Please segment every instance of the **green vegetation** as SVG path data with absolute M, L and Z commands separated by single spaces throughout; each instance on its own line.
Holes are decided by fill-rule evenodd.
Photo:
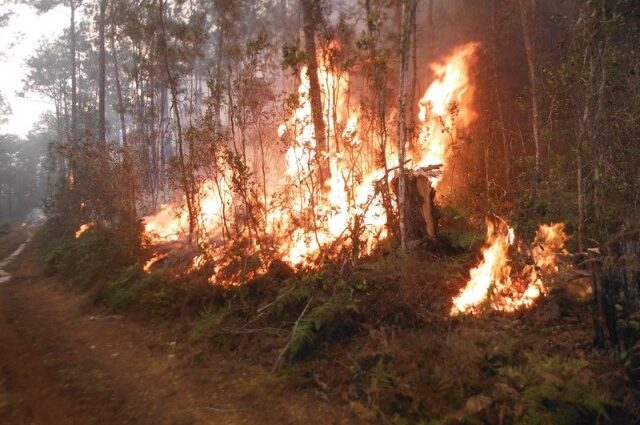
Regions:
M 384 417 L 390 423 L 456 424 L 463 423 L 572 424 L 609 423 L 635 407 L 631 399 L 622 403 L 616 399 L 623 382 L 617 373 L 621 363 L 604 353 L 589 350 L 588 303 L 567 303 L 561 291 L 553 294 L 535 311 L 509 316 L 493 314 L 486 317 L 449 319 L 447 311 L 452 292 L 443 289 L 443 279 L 463 279 L 472 258 L 468 253 L 427 260 L 395 253 L 365 261 L 347 273 L 329 265 L 318 272 L 293 274 L 272 267 L 266 274 L 240 287 L 223 288 L 197 284 L 198 272 L 183 274 L 175 271 L 188 265 L 157 266 L 151 273 L 143 272 L 140 265 L 126 261 L 127 256 L 111 257 L 110 268 L 97 267 L 94 254 L 112 243 L 108 233 L 96 227 L 77 240 L 60 236 L 53 238 L 45 225 L 35 238 L 50 272 L 70 277 L 72 282 L 84 288 L 93 285 L 99 289 L 97 300 L 112 311 L 133 313 L 184 329 L 191 344 L 202 346 L 203 362 L 209 352 L 228 352 L 273 371 L 291 385 L 321 392 L 328 400 L 347 404 L 354 414 L 368 420 Z M 572 320 L 564 324 L 561 318 L 567 316 Z
M 34 237 L 34 245 L 42 257 L 45 267 L 45 273 L 49 275 L 59 274 L 69 280 L 72 284 L 83 288 L 87 288 L 105 281 L 119 274 L 121 269 L 136 261 L 134 255 L 137 250 L 133 248 L 115 232 L 101 226 L 96 226 L 90 229 L 78 239 L 74 239 L 68 232 L 63 232 L 53 223 L 40 227 Z

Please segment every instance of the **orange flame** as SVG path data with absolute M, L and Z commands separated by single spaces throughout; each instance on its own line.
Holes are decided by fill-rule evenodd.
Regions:
M 532 306 L 539 297 L 547 293 L 547 289 L 542 279 L 543 275 L 551 276 L 558 271 L 557 256 L 564 252 L 564 244 L 567 239 L 563 224 L 540 225 L 536 235 L 535 246 L 530 252 L 535 266 L 527 266 L 517 276 L 512 276 L 512 269 L 508 250 L 515 242 L 515 232 L 507 223 L 500 219 L 487 219 L 487 240 L 482 252 L 483 258 L 479 265 L 470 270 L 470 278 L 465 287 L 453 300 L 452 315 L 464 313 L 477 313 L 485 304 L 497 311 L 512 312 Z
M 78 239 L 87 231 L 93 227 L 94 227 L 95 223 L 84 223 L 86 224 L 82 224 L 75 233 L 75 238 Z
M 264 203 L 264 233 L 278 242 L 274 251 L 279 258 L 293 265 L 310 265 L 317 260 L 358 244 L 356 251 L 361 255 L 371 254 L 379 240 L 387 236 L 386 211 L 375 188 L 379 184 L 387 184 L 384 171 L 372 162 L 380 156 L 368 134 L 361 134 L 359 127 L 363 114 L 351 107 L 349 100 L 349 75 L 345 72 L 331 68 L 326 56 L 321 53 L 318 58 L 319 65 L 318 74 L 321 87 L 328 151 L 324 158 L 316 158 L 316 138 L 311 116 L 310 92 L 306 68 L 299 72 L 298 103 L 287 120 L 278 127 L 278 136 L 289 145 L 284 153 L 281 180 L 271 186 L 283 188 L 281 193 L 270 193 Z M 456 49 L 442 61 L 431 65 L 435 80 L 426 91 L 419 104 L 419 136 L 415 147 L 408 155 L 415 167 L 445 164 L 456 124 L 468 124 L 476 117 L 471 104 L 471 87 L 468 76 L 470 59 L 478 46 L 475 42 Z M 228 263 L 227 251 L 218 248 L 223 242 L 210 243 L 221 233 L 223 212 L 233 222 L 238 207 L 228 183 L 234 180 L 229 175 L 217 181 L 206 181 L 197 193 L 200 204 L 197 240 L 209 242 L 206 252 L 194 259 L 192 270 L 198 270 L 207 262 L 221 266 Z M 184 199 L 175 205 L 163 205 L 158 213 L 143 219 L 146 237 L 154 244 L 182 239 L 188 232 L 188 216 Z M 324 192 L 319 189 L 315 171 L 319 161 L 327 161 L 331 174 Z M 399 162 L 390 140 L 386 154 L 388 167 L 392 168 Z M 221 277 L 213 275 L 212 279 L 220 284 Z M 339 49 L 339 45 L 333 44 L 328 49 Z M 357 241 L 351 238 L 357 234 Z
M 431 67 L 436 79 L 425 92 L 419 103 L 419 116 L 420 126 L 418 140 L 419 151 L 415 153 L 414 161 L 417 167 L 422 167 L 441 164 L 445 166 L 450 147 L 450 143 L 455 136 L 456 126 L 461 125 L 468 125 L 477 117 L 472 107 L 472 87 L 469 82 L 469 68 L 470 60 L 478 47 L 479 43 L 469 43 L 456 49 L 443 62 L 433 63 Z M 434 177 L 431 182 L 434 187 L 438 184 L 440 177 Z
M 221 228 L 223 211 L 231 209 L 232 195 L 226 179 L 221 178 L 217 185 L 214 181 L 208 180 L 204 182 L 198 192 L 200 211 L 198 224 L 202 231 L 201 236 L 216 237 Z M 183 205 L 164 204 L 158 213 L 143 218 L 145 235 L 154 243 L 176 241 L 188 234 L 189 224 L 188 211 L 183 198 Z
M 150 273 L 153 265 L 167 257 L 168 257 L 168 254 L 164 253 L 154 253 L 150 259 L 146 261 L 143 267 L 143 271 L 147 273 Z

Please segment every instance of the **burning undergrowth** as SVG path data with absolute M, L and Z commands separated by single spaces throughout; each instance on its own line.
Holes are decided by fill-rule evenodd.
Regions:
M 265 271 L 273 260 L 280 260 L 295 268 L 311 268 L 328 260 L 343 264 L 371 254 L 391 237 L 389 230 L 397 212 L 397 206 L 392 196 L 394 179 L 398 177 L 398 155 L 393 140 L 387 134 L 381 144 L 381 135 L 372 131 L 357 103 L 350 99 L 350 74 L 331 65 L 324 54 L 319 57 L 319 78 L 323 96 L 326 152 L 318 149 L 312 117 L 309 82 L 304 66 L 299 72 L 299 89 L 290 102 L 290 116 L 279 127 L 278 136 L 285 149 L 277 166 L 282 170 L 279 176 L 266 183 L 263 194 L 238 176 L 238 170 L 248 172 L 248 165 L 238 163 L 231 152 L 222 156 L 228 168 L 219 170 L 217 179 L 204 179 L 195 193 L 198 214 L 194 221 L 184 197 L 182 201 L 163 205 L 159 212 L 143 219 L 146 241 L 152 252 L 145 267 L 150 270 L 158 263 L 164 244 L 192 241 L 201 248 L 191 261 L 191 271 L 210 270 L 209 283 L 220 285 L 236 285 L 245 283 Z M 409 170 L 438 170 L 425 173 L 431 186 L 435 188 L 446 171 L 457 129 L 471 124 L 476 118 L 472 100 L 473 90 L 469 74 L 478 43 L 470 43 L 455 49 L 440 61 L 430 65 L 433 80 L 417 104 L 416 139 L 407 146 L 407 161 L 404 167 Z M 390 129 L 395 125 L 391 118 L 385 125 Z M 340 49 L 332 44 L 327 49 Z
M 482 259 L 478 265 L 470 270 L 470 278 L 464 288 L 453 300 L 452 315 L 467 313 L 476 313 L 486 308 L 503 312 L 513 312 L 533 305 L 536 300 L 547 293 L 559 269 L 561 255 L 566 253 L 564 246 L 567 237 L 563 224 L 540 225 L 531 246 L 516 238 L 515 230 L 499 217 L 488 217 L 486 241 L 482 251 Z
M 283 147 L 276 170 L 270 170 L 271 179 L 261 189 L 252 179 L 255 173 L 244 160 L 246 153 L 239 155 L 230 149 L 213 152 L 216 178 L 202 178 L 194 193 L 175 202 L 163 205 L 157 213 L 143 218 L 143 244 L 148 255 L 142 268 L 146 274 L 168 265 L 178 275 L 203 276 L 210 285 L 225 287 L 248 284 L 269 273 L 272 264 L 285 264 L 293 270 L 310 271 L 331 263 L 341 270 L 357 267 L 357 261 L 389 248 L 395 235 L 394 223 L 398 214 L 397 195 L 400 170 L 396 145 L 373 131 L 362 112 L 350 98 L 350 74 L 334 67 L 320 54 L 319 78 L 323 96 L 326 152 L 318 148 L 312 116 L 309 79 L 305 68 L 299 69 L 299 90 L 290 100 L 290 116 L 278 127 L 278 136 Z M 437 221 L 433 212 L 435 193 L 452 160 L 457 131 L 472 124 L 477 117 L 473 104 L 474 87 L 469 75 L 478 43 L 470 43 L 454 49 L 441 60 L 430 65 L 433 79 L 416 106 L 415 139 L 407 145 L 405 171 L 417 188 L 414 194 L 420 225 L 426 229 L 416 234 L 424 240 L 437 241 Z M 564 252 L 565 232 L 562 224 L 540 226 L 532 246 L 517 240 L 513 229 L 503 219 L 487 219 L 487 235 L 481 262 L 470 270 L 467 285 L 454 299 L 450 314 L 477 313 L 487 308 L 503 312 L 511 312 L 532 306 L 538 298 L 546 294 L 558 268 L 558 256 Z M 76 240 L 94 225 L 87 222 L 76 231 Z M 327 49 L 340 49 L 332 44 Z

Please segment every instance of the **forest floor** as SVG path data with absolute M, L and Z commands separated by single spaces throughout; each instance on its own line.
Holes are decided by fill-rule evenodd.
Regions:
M 276 424 L 316 423 L 320 424 L 355 423 L 359 420 L 345 410 L 322 401 L 308 391 L 298 391 L 265 371 L 228 356 L 210 359 L 206 365 L 195 363 L 183 353 L 174 331 L 162 326 L 154 327 L 98 309 L 89 299 L 87 294 L 71 289 L 55 278 L 45 277 L 30 246 L 5 269 L 14 277 L 9 281 L 0 285 L 0 424 L 173 424 Z M 25 230 L 16 230 L 0 239 L 0 260 L 11 253 L 27 238 Z
M 112 253 L 119 248 L 107 231 L 95 229 L 81 238 L 56 237 L 46 225 L 36 231 L 32 242 L 3 269 L 13 277 L 0 285 L 0 424 L 341 424 L 345 423 L 430 424 L 490 423 L 495 424 L 638 424 L 640 394 L 624 374 L 622 357 L 611 350 L 593 350 L 590 302 L 561 284 L 531 310 L 512 315 L 496 313 L 450 318 L 450 299 L 462 284 L 475 250 L 428 261 L 417 258 L 400 261 L 392 254 L 361 264 L 347 276 L 328 269 L 296 274 L 273 264 L 265 275 L 243 286 L 226 289 L 198 283 L 198 276 L 182 273 L 180 263 L 166 263 L 150 273 L 143 273 L 141 264 L 118 264 Z M 0 263 L 28 238 L 27 229 L 17 229 L 0 239 Z

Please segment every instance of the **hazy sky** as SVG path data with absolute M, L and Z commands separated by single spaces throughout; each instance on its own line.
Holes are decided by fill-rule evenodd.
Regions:
M 22 81 L 26 72 L 24 62 L 33 53 L 42 38 L 52 39 L 61 35 L 69 20 L 69 12 L 67 8 L 59 6 L 45 14 L 37 14 L 34 9 L 23 5 L 6 5 L 14 13 L 6 27 L 0 28 L 0 91 L 9 102 L 13 111 L 6 124 L 0 126 L 0 133 L 11 133 L 25 136 L 43 112 L 54 109 L 50 100 L 33 93 L 27 94 L 26 98 L 17 97 L 16 92 L 22 91 L 23 85 Z

